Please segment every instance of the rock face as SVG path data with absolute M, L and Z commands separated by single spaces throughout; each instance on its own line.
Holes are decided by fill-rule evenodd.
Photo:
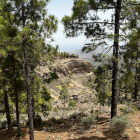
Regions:
M 64 74 L 62 75 L 66 76 L 79 73 L 90 73 L 92 69 L 93 64 L 91 62 L 83 60 L 84 59 L 73 59 L 63 62 L 61 62 L 56 65 L 54 69 L 56 72 L 56 73 L 60 74 Z

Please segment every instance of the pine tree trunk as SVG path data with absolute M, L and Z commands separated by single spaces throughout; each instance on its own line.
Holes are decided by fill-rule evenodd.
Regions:
M 33 119 L 32 109 L 31 98 L 30 85 L 29 76 L 28 61 L 27 50 L 26 46 L 26 42 L 24 40 L 23 43 L 24 54 L 25 66 L 25 77 L 26 87 L 27 97 L 28 111 L 29 125 L 30 140 L 34 140 L 34 134 Z
M 25 77 L 26 87 L 27 97 L 28 111 L 29 124 L 29 128 L 30 140 L 34 140 L 34 134 L 33 119 L 32 109 L 31 98 L 30 86 L 29 75 L 29 69 L 28 60 L 28 56 L 26 44 L 26 40 L 23 40 L 23 45 L 24 59 L 25 67 L 24 65 L 25 71 Z M 26 23 L 25 14 L 24 3 L 22 3 L 22 15 L 23 25 L 23 29 L 25 26 L 25 21 Z
M 118 58 L 119 42 L 119 24 L 120 18 L 121 4 L 121 0 L 117 0 L 117 5 L 115 15 L 115 29 L 114 34 L 115 34 L 114 38 L 114 42 L 113 55 L 114 56 L 113 61 L 113 66 L 112 81 L 112 94 L 111 109 L 111 118 L 114 118 L 112 117 L 117 116 L 117 86 L 118 70 Z
M 36 127 L 35 120 L 35 100 L 33 96 L 32 99 L 32 109 L 33 117 L 33 121 L 34 129 Z
M 19 103 L 18 105 L 19 101 L 18 100 L 18 96 L 17 83 L 15 69 L 15 64 L 14 53 L 12 57 L 13 57 L 13 70 L 14 82 L 14 86 L 13 84 L 15 97 L 16 107 L 16 113 L 17 127 L 17 136 L 20 137 L 21 135 L 20 125 L 19 112 Z
M 7 87 L 6 83 L 7 83 L 6 79 L 6 75 L 5 72 L 6 74 L 5 67 L 2 68 L 3 80 L 3 84 L 4 98 L 4 102 L 6 114 L 8 126 L 8 130 L 12 130 L 11 120 L 10 111 L 8 98 Z
M 127 99 L 127 84 L 126 86 L 125 95 L 125 99 Z
M 138 83 L 137 76 L 138 70 L 137 61 L 136 63 L 135 70 L 136 68 L 135 77 L 135 89 L 134 98 L 137 99 L 138 87 Z

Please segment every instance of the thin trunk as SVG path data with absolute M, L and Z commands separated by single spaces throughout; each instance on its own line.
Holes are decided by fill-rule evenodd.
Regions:
M 105 89 L 106 85 L 106 84 L 103 80 L 103 98 L 105 97 L 105 93 L 106 87 Z M 105 69 L 103 73 L 104 73 L 103 76 L 104 74 L 104 79 L 106 79 L 106 76 Z
M 14 82 L 14 86 L 13 84 L 15 97 L 16 107 L 16 113 L 17 127 L 17 136 L 20 137 L 21 135 L 20 125 L 19 114 L 19 106 L 18 102 L 19 104 L 18 98 L 18 94 L 17 85 L 17 81 L 15 71 L 16 67 L 15 69 L 15 62 L 14 53 L 12 57 L 13 57 L 13 70 Z
M 113 61 L 113 66 L 112 81 L 112 94 L 111 109 L 111 118 L 114 118 L 112 117 L 117 116 L 117 86 L 118 70 L 118 58 L 119 42 L 119 24 L 120 18 L 121 4 L 121 0 L 117 0 L 117 5 L 115 15 L 115 29 L 114 34 L 115 34 L 114 38 L 114 42 L 113 55 L 114 56 Z
M 24 59 L 25 67 L 24 65 L 25 71 L 25 77 L 26 87 L 27 97 L 28 111 L 29 125 L 30 140 L 34 140 L 34 133 L 33 118 L 32 110 L 31 97 L 30 86 L 29 75 L 29 71 L 28 56 L 26 44 L 26 40 L 23 40 L 23 45 Z M 23 27 L 24 29 L 26 20 L 25 17 L 25 12 L 24 3 L 22 3 L 22 13 Z
M 125 95 L 125 99 L 127 99 L 127 84 L 126 86 Z
M 36 127 L 35 122 L 35 100 L 33 96 L 32 98 L 32 107 L 33 119 L 34 129 Z
M 6 82 L 7 84 L 6 78 L 6 74 L 5 67 L 2 68 L 3 80 L 3 84 L 4 98 L 4 102 L 6 114 L 8 126 L 8 130 L 12 130 L 11 119 L 9 106 L 8 95 L 7 91 L 7 87 Z
M 136 61 L 135 70 L 136 68 L 135 77 L 135 89 L 134 98 L 137 99 L 138 87 L 138 79 L 137 81 L 138 77 L 137 75 L 138 71 L 138 66 Z
M 65 109 L 65 96 L 64 98 L 64 111 Z

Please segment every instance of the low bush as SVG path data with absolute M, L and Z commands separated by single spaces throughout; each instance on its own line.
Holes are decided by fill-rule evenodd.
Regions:
M 134 111 L 127 109 L 129 108 L 120 108 L 119 110 L 121 111 L 123 115 L 126 115 L 133 112 Z
M 97 122 L 96 116 L 92 115 L 89 115 L 91 116 L 81 118 L 81 120 L 83 124 L 84 126 L 85 124 L 85 126 L 90 124 L 90 125 L 95 123 L 96 122 Z
M 34 124 L 35 122 L 35 127 L 41 126 L 42 122 L 42 119 L 40 115 L 36 115 L 35 117 Z M 26 126 L 29 126 L 29 119 L 26 123 Z
M 42 119 L 40 115 L 36 115 L 35 118 L 35 125 L 36 127 L 41 126 L 42 122 Z
M 85 98 L 84 103 L 87 103 L 89 101 L 86 99 Z
M 55 121 L 57 122 L 56 123 L 62 124 L 63 122 L 64 124 L 64 119 L 59 119 Z
M 7 121 L 3 120 L 1 121 L 0 122 L 0 129 L 4 129 L 8 128 L 8 126 Z
M 112 117 L 114 118 L 110 120 L 110 127 L 113 127 L 117 130 L 118 136 L 121 136 L 125 129 L 127 129 L 131 128 L 133 124 L 132 121 L 130 121 L 128 116 L 124 115 L 125 116 L 120 116 Z
M 69 101 L 69 106 L 71 107 L 75 107 L 76 106 L 76 102 L 74 101 Z
M 79 114 L 79 112 L 77 111 L 73 111 L 75 112 L 72 112 L 69 116 L 70 119 L 74 119 L 78 118 Z

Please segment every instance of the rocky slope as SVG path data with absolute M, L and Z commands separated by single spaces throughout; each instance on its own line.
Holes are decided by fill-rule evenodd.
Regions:
M 95 100 L 95 94 L 94 96 L 93 91 L 88 88 L 89 83 L 90 84 L 92 84 L 95 82 L 89 82 L 90 79 L 94 80 L 94 74 L 91 72 L 93 64 L 91 62 L 83 60 L 84 59 L 75 58 L 71 58 L 73 59 L 66 58 L 68 59 L 58 59 L 54 61 L 53 67 L 59 77 L 58 79 L 54 80 L 49 84 L 46 83 L 46 87 L 51 91 L 51 94 L 54 99 L 53 103 L 53 107 L 54 109 L 58 109 L 63 108 L 63 103 L 58 99 L 59 97 L 59 93 L 61 89 L 61 83 L 66 83 L 71 97 L 70 98 L 71 100 L 76 101 L 77 104 L 75 108 L 81 108 L 82 105 L 81 104 L 85 102 L 88 103 L 93 102 L 94 98 Z M 46 67 L 41 67 L 39 71 L 37 71 L 38 73 L 41 77 L 45 77 L 45 74 L 49 72 L 48 68 Z M 68 107 L 68 103 L 66 106 Z

